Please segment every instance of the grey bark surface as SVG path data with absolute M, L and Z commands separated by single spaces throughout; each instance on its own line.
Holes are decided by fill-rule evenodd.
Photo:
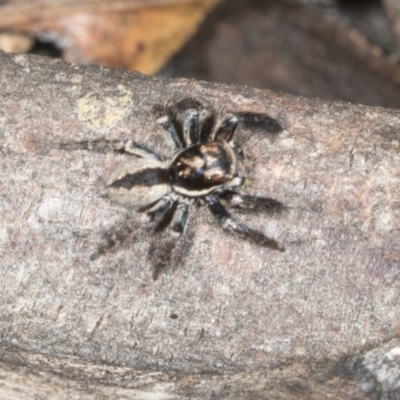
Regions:
M 226 86 L 187 80 L 164 80 L 105 68 L 76 66 L 44 58 L 0 54 L 0 398 L 75 398 L 322 399 L 397 399 L 399 395 L 400 335 L 400 111 L 300 98 L 242 87 Z M 223 232 L 205 208 L 192 208 L 188 230 L 172 260 L 184 260 L 161 274 L 158 280 L 153 282 L 146 255 L 154 234 L 145 228 L 136 230 L 124 243 L 93 262 L 88 257 L 104 239 L 103 234 L 133 216 L 134 212 L 101 196 L 104 183 L 116 166 L 130 159 L 127 155 L 51 149 L 51 143 L 106 138 L 131 138 L 167 155 L 161 132 L 155 128 L 152 106 L 191 97 L 219 110 L 265 112 L 278 120 L 286 130 L 273 139 L 261 132 L 238 131 L 237 140 L 243 147 L 249 184 L 244 192 L 275 198 L 289 207 L 283 215 L 236 214 L 239 219 L 284 243 L 285 254 L 261 248 Z

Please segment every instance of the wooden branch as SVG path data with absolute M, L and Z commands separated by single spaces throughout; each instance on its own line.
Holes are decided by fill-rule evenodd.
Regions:
M 0 54 L 0 251 L 1 257 L 0 280 L 0 398 L 33 398 L 40 395 L 49 398 L 134 398 L 202 398 L 230 398 L 323 399 L 334 393 L 336 399 L 369 398 L 378 393 L 396 394 L 399 389 L 389 378 L 398 365 L 398 341 L 392 338 L 399 335 L 400 197 L 400 111 L 304 99 L 253 89 L 184 80 L 169 81 L 110 69 L 76 66 L 45 58 Z M 116 166 L 128 159 L 127 155 L 50 149 L 52 143 L 81 140 L 130 137 L 156 151 L 168 154 L 161 134 L 155 128 L 152 106 L 191 96 L 219 110 L 265 112 L 278 120 L 286 130 L 273 140 L 261 132 L 239 131 L 237 138 L 245 152 L 245 165 L 250 183 L 245 192 L 278 199 L 289 208 L 283 215 L 237 214 L 239 219 L 279 240 L 287 248 L 285 253 L 260 248 L 222 231 L 205 208 L 192 209 L 187 232 L 172 260 L 184 260 L 165 272 L 154 283 L 146 256 L 154 232 L 140 228 L 124 243 L 92 263 L 88 258 L 102 241 L 104 233 L 133 216 L 134 212 L 101 196 L 104 183 Z M 392 357 L 386 368 L 387 375 L 380 375 L 382 363 Z

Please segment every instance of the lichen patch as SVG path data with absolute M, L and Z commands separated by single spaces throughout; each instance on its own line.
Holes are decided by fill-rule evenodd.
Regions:
M 99 131 L 107 131 L 113 128 L 125 118 L 131 111 L 133 102 L 132 101 L 133 93 L 127 89 L 122 85 L 118 85 L 119 95 L 112 97 L 101 97 L 97 94 L 93 92 L 88 93 L 77 101 L 77 112 L 79 120 L 88 125 L 91 129 Z

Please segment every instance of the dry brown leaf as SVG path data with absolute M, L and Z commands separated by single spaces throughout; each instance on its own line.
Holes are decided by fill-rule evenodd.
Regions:
M 165 63 L 193 34 L 209 10 L 219 1 L 217 0 L 151 0 L 119 1 L 89 0 L 82 2 L 63 0 L 56 2 L 37 1 L 29 2 L 14 0 L 0 7 L 0 29 L 4 30 L 9 29 L 31 33 L 45 40 L 54 41 L 56 45 L 64 50 L 64 59 L 77 63 L 94 63 L 106 66 L 136 70 L 149 74 L 157 72 Z
M 33 39 L 29 36 L 25 34 L 21 34 L 12 32 L 4 32 L 0 34 L 0 50 L 13 53 L 25 53 L 31 49 L 33 43 Z

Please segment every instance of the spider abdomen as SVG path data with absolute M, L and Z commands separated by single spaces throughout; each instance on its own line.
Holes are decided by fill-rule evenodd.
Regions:
M 122 204 L 134 206 L 139 208 L 155 202 L 171 192 L 172 188 L 169 175 L 164 163 L 158 160 L 152 159 L 133 159 L 116 170 L 114 174 L 109 179 L 107 187 L 110 197 Z
M 174 158 L 168 169 L 172 184 L 175 190 L 180 194 L 193 197 L 202 196 L 211 192 L 217 188 L 232 180 L 237 174 L 236 159 L 235 154 L 231 146 L 225 141 L 216 141 L 207 143 L 196 145 L 182 151 Z

